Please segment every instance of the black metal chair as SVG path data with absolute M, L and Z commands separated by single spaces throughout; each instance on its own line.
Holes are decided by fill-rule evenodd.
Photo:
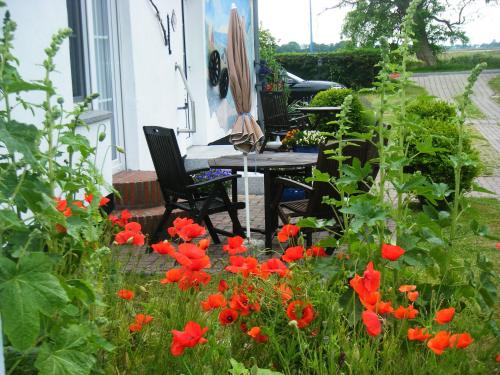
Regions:
M 165 212 L 152 238 L 154 242 L 167 222 L 173 210 L 178 209 L 188 212 L 189 216 L 200 224 L 204 222 L 214 242 L 219 243 L 218 233 L 227 236 L 240 235 L 244 236 L 244 232 L 238 218 L 237 210 L 244 208 L 244 202 L 232 203 L 223 184 L 241 176 L 236 174 L 198 183 L 194 182 L 192 177 L 186 171 L 183 159 L 180 152 L 174 130 L 160 127 L 146 126 L 143 128 L 161 189 L 165 202 Z M 235 233 L 228 232 L 214 227 L 209 216 L 221 212 L 227 212 L 232 220 Z
M 314 181 L 311 186 L 286 178 L 278 177 L 276 180 L 276 192 L 273 206 L 277 211 L 280 218 L 285 224 L 290 223 L 291 219 L 297 217 L 314 217 L 320 219 L 334 219 L 335 223 L 332 229 L 336 231 L 341 230 L 341 224 L 338 219 L 342 220 L 342 215 L 330 205 L 323 203 L 323 197 L 327 196 L 339 200 L 341 195 L 330 183 L 324 182 Z M 354 158 L 359 159 L 362 166 L 378 157 L 378 150 L 372 142 L 365 140 L 352 140 L 343 150 L 343 154 L 347 159 L 342 162 L 345 164 L 351 164 Z M 318 159 L 316 167 L 320 172 L 326 172 L 332 177 L 339 177 L 339 165 L 337 160 L 329 159 L 329 154 L 324 153 L 328 150 L 334 150 L 338 145 L 337 141 L 326 145 L 321 145 L 318 155 Z M 292 187 L 304 189 L 307 195 L 307 199 L 285 202 L 281 202 L 282 191 L 286 187 Z M 372 162 L 372 171 L 368 180 L 358 184 L 358 192 L 367 192 L 370 188 L 378 172 L 379 168 L 378 163 Z M 304 228 L 303 232 L 306 236 L 306 242 L 309 247 L 312 243 L 312 233 L 316 230 L 308 228 Z
M 261 96 L 262 109 L 264 117 L 265 133 L 266 141 L 273 139 L 277 136 L 284 136 L 290 129 L 307 127 L 308 121 L 308 116 L 304 115 L 293 118 L 289 116 L 287 99 L 285 93 L 281 91 L 277 92 L 264 92 L 260 94 Z

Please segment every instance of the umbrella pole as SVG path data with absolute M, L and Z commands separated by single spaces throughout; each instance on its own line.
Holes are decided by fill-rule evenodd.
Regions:
M 250 219 L 249 198 L 248 176 L 248 155 L 247 153 L 243 153 L 244 158 L 244 180 L 245 198 L 245 202 L 246 224 L 246 233 L 247 241 L 250 242 L 251 233 L 250 226 Z

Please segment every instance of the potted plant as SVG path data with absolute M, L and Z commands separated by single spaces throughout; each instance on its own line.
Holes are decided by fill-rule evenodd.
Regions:
M 319 145 L 326 142 L 326 137 L 322 135 L 320 131 L 310 130 L 301 130 L 295 129 L 288 132 L 282 142 L 286 147 L 291 148 L 294 152 L 317 153 L 319 150 Z

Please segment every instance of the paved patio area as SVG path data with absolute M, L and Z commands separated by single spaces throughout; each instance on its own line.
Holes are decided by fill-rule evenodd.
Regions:
M 475 104 L 487 118 L 479 120 L 473 119 L 470 123 L 488 140 L 491 145 L 497 152 L 500 159 L 500 106 L 492 98 L 494 94 L 487 82 L 495 76 L 500 74 L 500 70 L 485 70 L 479 77 L 474 88 L 472 100 Z M 462 93 L 467 81 L 469 72 L 446 72 L 442 73 L 415 73 L 412 78 L 418 85 L 425 87 L 430 94 L 450 102 L 454 102 L 454 97 Z M 481 176 L 476 180 L 481 186 L 495 193 L 494 195 L 479 193 L 470 193 L 473 196 L 495 197 L 500 200 L 500 176 Z

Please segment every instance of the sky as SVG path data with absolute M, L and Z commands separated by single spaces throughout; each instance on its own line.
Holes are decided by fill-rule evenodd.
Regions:
M 259 0 L 259 19 L 264 28 L 269 29 L 273 35 L 279 40 L 279 44 L 284 44 L 293 41 L 303 44 L 309 44 L 309 0 Z M 486 5 L 484 0 L 477 0 L 472 6 L 468 7 L 465 13 L 468 23 L 463 27 L 470 39 L 471 44 L 489 43 L 494 39 L 500 42 L 500 3 Z M 335 9 L 329 10 L 319 15 L 321 11 L 335 3 L 335 0 L 312 0 L 313 28 L 313 39 L 315 43 L 322 43 L 326 44 L 335 43 L 341 40 L 341 29 L 344 17 L 350 8 Z M 461 0 L 448 0 L 450 10 Z

